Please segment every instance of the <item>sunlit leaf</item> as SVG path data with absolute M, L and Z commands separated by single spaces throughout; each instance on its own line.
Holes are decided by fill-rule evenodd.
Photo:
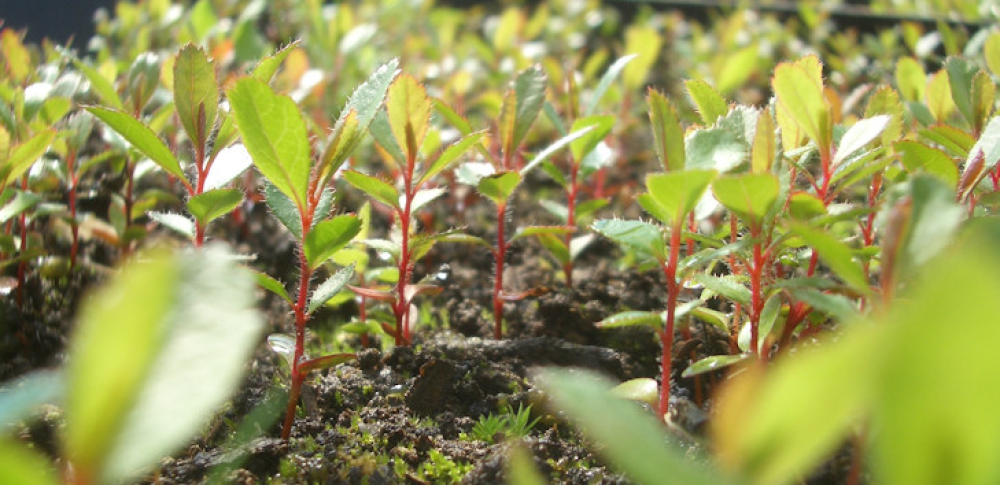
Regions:
M 734 355 L 720 355 L 705 357 L 689 365 L 682 373 L 682 377 L 687 378 L 706 373 L 722 369 L 744 361 L 753 354 L 745 353 Z
M 665 324 L 665 312 L 637 311 L 627 311 L 615 314 L 600 321 L 595 324 L 598 328 L 614 328 L 632 326 L 648 326 L 652 328 L 662 330 Z
M 460 160 L 460 157 L 472 147 L 481 142 L 487 132 L 482 131 L 469 134 L 456 142 L 448 146 L 441 154 L 428 168 L 419 179 L 417 186 L 421 185 L 440 173 L 448 169 L 455 163 Z
M 147 126 L 130 115 L 120 111 L 99 107 L 85 107 L 88 111 L 100 119 L 138 150 L 172 175 L 186 181 L 186 177 L 176 158 L 164 142 Z
M 237 81 L 228 91 L 228 97 L 232 107 L 232 112 L 244 143 L 258 169 L 272 184 L 294 202 L 301 213 L 306 208 L 308 186 L 311 167 L 311 149 L 308 138 L 308 131 L 302 115 L 292 98 L 275 93 L 265 82 L 252 78 L 244 78 Z
M 219 92 L 215 65 L 201 48 L 188 43 L 179 52 L 174 63 L 173 77 L 174 103 L 178 118 L 189 138 L 197 146 L 204 146 L 215 123 L 219 100 Z
M 498 206 L 505 204 L 521 180 L 521 175 L 517 172 L 500 172 L 502 173 L 487 176 L 480 179 L 477 188 L 480 193 L 489 198 Z
M 777 147 L 776 146 L 775 123 L 768 110 L 762 110 L 758 118 L 751 151 L 751 171 L 758 174 L 770 172 L 772 166 L 775 160 Z
M 901 154 L 900 160 L 909 173 L 926 172 L 939 177 L 951 186 L 955 186 L 959 178 L 958 167 L 953 159 L 940 150 L 916 141 L 902 140 L 894 143 L 894 149 Z
M 656 90 L 650 89 L 648 92 L 647 101 L 649 105 L 649 116 L 657 154 L 661 164 L 665 171 L 671 171 L 682 170 L 685 166 L 685 146 L 684 133 L 680 125 L 679 118 L 667 98 Z
M 399 209 L 399 194 L 396 188 L 378 178 L 355 171 L 348 171 L 344 173 L 343 178 L 354 187 L 368 195 L 377 201 L 382 203 L 392 208 Z
M 420 148 L 428 130 L 432 105 L 423 86 L 416 79 L 408 75 L 404 74 L 397 77 L 395 81 L 389 86 L 386 98 L 386 104 L 390 128 L 397 143 L 403 150 L 407 160 L 416 159 Z
M 752 225 L 762 224 L 764 218 L 772 209 L 778 198 L 780 189 L 777 177 L 771 174 L 743 174 L 741 175 L 727 175 L 716 178 L 712 183 L 712 190 L 715 197 L 721 204 L 738 215 L 742 219 Z
M 686 220 L 686 215 L 693 210 L 717 174 L 714 170 L 707 170 L 692 169 L 683 171 L 646 175 L 646 181 L 647 189 L 651 197 L 663 211 L 656 214 L 652 214 L 673 230 L 678 230 Z
M 188 201 L 187 206 L 190 213 L 198 220 L 200 224 L 205 225 L 217 218 L 227 214 L 240 205 L 243 200 L 243 192 L 239 189 L 216 189 L 199 194 L 193 197 Z
M 307 313 L 312 313 L 321 307 L 335 295 L 342 290 L 353 277 L 355 273 L 355 267 L 351 265 L 339 270 L 318 286 L 312 293 L 310 297 L 307 309 Z
M 284 61 L 290 53 L 299 47 L 300 42 L 297 40 L 288 44 L 270 55 L 259 61 L 253 71 L 252 76 L 262 81 L 269 83 Z
M 706 126 L 714 125 L 719 118 L 724 116 L 729 112 L 728 104 L 719 92 L 713 87 L 705 81 L 696 79 L 685 81 L 685 86 L 701 117 L 702 123 Z
M 833 159 L 833 164 L 837 165 L 844 161 L 866 145 L 878 138 L 891 120 L 891 117 L 887 115 L 880 115 L 861 120 L 852 125 L 842 137 L 836 153 Z
M 584 117 L 593 114 L 600 100 L 604 95 L 614 80 L 619 76 L 626 66 L 630 62 L 636 58 L 639 54 L 629 54 L 621 57 L 609 66 L 592 93 L 588 103 L 583 113 Z
M 823 151 L 828 151 L 832 142 L 832 117 L 830 108 L 823 94 L 822 67 L 816 56 L 806 56 L 793 63 L 781 63 L 775 69 L 771 84 L 778 99 L 779 109 L 786 111 L 817 145 Z
M 666 248 L 662 229 L 655 225 L 644 221 L 612 219 L 602 219 L 594 222 L 591 227 L 596 232 L 622 245 L 640 253 L 647 254 L 661 261 L 666 261 Z
M 311 269 L 316 269 L 324 263 L 337 251 L 350 242 L 358 233 L 361 227 L 361 220 L 355 215 L 346 214 L 318 222 L 307 234 L 303 246 L 304 253 Z

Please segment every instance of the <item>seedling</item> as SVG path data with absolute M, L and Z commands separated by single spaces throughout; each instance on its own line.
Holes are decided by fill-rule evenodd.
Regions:
M 594 126 L 586 126 L 561 138 L 534 156 L 531 161 L 519 168 L 517 161 L 521 154 L 528 133 L 542 109 L 545 99 L 547 78 L 540 66 L 534 66 L 521 72 L 515 79 L 512 87 L 505 92 L 498 122 L 500 158 L 496 158 L 489 151 L 481 150 L 490 162 L 469 162 L 459 168 L 458 177 L 461 182 L 476 187 L 479 193 L 495 204 L 497 219 L 496 242 L 491 248 L 495 262 L 493 293 L 494 338 L 501 339 L 503 334 L 503 302 L 521 300 L 533 294 L 533 290 L 517 293 L 507 292 L 503 286 L 503 276 L 507 250 L 516 239 L 541 233 L 564 234 L 569 230 L 564 227 L 527 227 L 509 239 L 506 227 L 511 196 L 527 174 L 555 153 L 591 130 Z M 444 105 L 439 103 L 438 109 L 463 133 L 472 132 L 468 123 Z
M 435 243 L 447 240 L 460 240 L 466 237 L 456 233 L 417 234 L 414 216 L 416 211 L 445 192 L 439 188 L 424 188 L 429 181 L 458 162 L 462 154 L 482 139 L 484 132 L 470 133 L 447 148 L 433 161 L 425 164 L 426 169 L 418 172 L 418 159 L 430 126 L 432 103 L 423 86 L 411 76 L 402 75 L 389 87 L 386 102 L 386 116 L 377 117 L 372 127 L 372 131 L 381 147 L 386 151 L 400 173 L 402 193 L 394 186 L 376 177 L 356 171 L 348 171 L 344 177 L 349 183 L 365 193 L 375 201 L 391 208 L 399 232 L 398 241 L 377 241 L 372 244 L 392 255 L 397 265 L 398 277 L 394 290 L 353 287 L 354 291 L 364 297 L 390 303 L 396 326 L 383 329 L 394 338 L 395 345 L 410 345 L 412 338 L 411 305 L 415 296 L 439 292 L 440 288 L 430 284 L 412 283 L 412 275 L 415 263 L 428 252 Z
M 242 145 L 230 146 L 237 134 L 230 118 L 219 109 L 220 97 L 215 63 L 202 49 L 189 44 L 180 50 L 174 61 L 173 78 L 174 105 L 177 116 L 191 146 L 193 175 L 189 177 L 172 150 L 156 134 L 151 124 L 144 124 L 139 118 L 141 110 L 137 108 L 130 114 L 114 108 L 88 107 L 88 111 L 101 120 L 162 169 L 182 183 L 188 195 L 187 208 L 192 217 L 154 212 L 149 215 L 162 224 L 188 237 L 197 248 L 205 242 L 207 225 L 212 221 L 229 213 L 243 201 L 243 191 L 224 187 L 249 167 L 250 161 Z M 131 219 L 131 206 L 126 204 L 126 221 Z M 262 68 L 258 68 L 258 75 L 263 77 Z M 111 97 L 116 96 L 113 91 L 105 95 Z M 100 75 L 93 72 L 92 79 Z
M 291 297 L 280 282 L 265 274 L 258 274 L 258 284 L 283 298 L 291 306 L 295 317 L 295 338 L 280 334 L 268 337 L 272 348 L 288 360 L 291 373 L 291 390 L 282 432 L 283 440 L 289 437 L 304 379 L 310 371 L 328 367 L 352 358 L 353 354 L 339 354 L 310 358 L 305 355 L 305 329 L 311 315 L 344 287 L 354 274 L 352 265 L 336 272 L 314 290 L 309 287 L 314 273 L 359 232 L 362 223 L 357 216 L 348 214 L 331 217 L 333 192 L 330 183 L 342 165 L 357 146 L 382 103 L 389 84 L 396 77 L 398 62 L 394 60 L 378 68 L 368 80 L 357 88 L 339 117 L 325 147 L 319 149 L 310 143 L 309 131 L 302 113 L 291 98 L 275 93 L 266 81 L 277 68 L 277 63 L 262 63 L 253 76 L 240 79 L 227 91 L 237 126 L 254 164 L 269 183 L 265 188 L 265 199 L 273 214 L 289 231 L 295 239 L 299 258 L 298 284 L 295 299 Z
M 476 439 L 493 444 L 499 435 L 506 439 L 515 439 L 527 436 L 541 418 L 531 419 L 531 406 L 524 407 L 519 405 L 516 411 L 508 403 L 499 415 L 491 413 L 480 418 L 472 429 L 472 436 Z

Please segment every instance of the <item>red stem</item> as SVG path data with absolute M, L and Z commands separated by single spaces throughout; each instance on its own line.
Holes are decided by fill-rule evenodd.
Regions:
M 415 162 L 415 154 L 408 155 L 407 166 L 403 172 L 404 190 L 404 207 L 399 214 L 401 230 L 401 251 L 398 268 L 399 276 L 396 289 L 397 299 L 393 306 L 393 311 L 396 321 L 396 328 L 395 345 L 409 345 L 410 341 L 409 302 L 406 296 L 406 289 L 409 285 L 413 265 L 410 260 L 409 236 L 410 230 L 412 201 L 416 192 L 415 187 L 411 187 Z
M 503 317 L 503 276 L 506 250 L 507 246 L 505 235 L 505 227 L 506 201 L 497 204 L 497 245 L 494 251 L 496 262 L 495 277 L 493 293 L 494 329 L 494 338 L 498 340 L 502 338 L 503 331 L 502 327 Z
M 658 414 L 661 420 L 665 420 L 669 405 L 671 381 L 671 373 L 673 338 L 676 306 L 680 290 L 680 285 L 676 278 L 676 272 L 681 242 L 681 221 L 671 231 L 669 260 L 662 267 L 666 281 L 667 293 L 666 321 L 664 330 L 660 334 L 662 348 L 661 367 L 661 381 Z

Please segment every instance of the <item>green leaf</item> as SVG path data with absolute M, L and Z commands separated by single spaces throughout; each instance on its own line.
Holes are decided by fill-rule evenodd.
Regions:
M 759 53 L 761 52 L 758 44 L 754 43 L 741 48 L 733 54 L 725 58 L 720 58 L 718 70 L 714 76 L 715 86 L 718 91 L 723 94 L 729 93 L 735 89 L 745 85 L 746 81 L 753 75 L 758 72 L 757 67 Z
M 903 246 L 905 259 L 901 262 L 904 267 L 904 271 L 921 266 L 946 248 L 964 219 L 965 209 L 956 203 L 953 190 L 936 178 L 924 175 L 913 177 L 909 183 L 899 187 L 897 197 L 909 197 L 912 203 Z M 891 203 L 886 207 L 892 207 Z
M 397 143 L 403 150 L 407 160 L 414 160 L 418 157 L 419 151 L 428 130 L 432 105 L 423 86 L 416 79 L 408 75 L 404 74 L 397 77 L 388 89 L 386 104 L 390 129 Z
M 440 173 L 448 169 L 471 147 L 481 142 L 486 133 L 485 131 L 478 131 L 465 136 L 456 142 L 448 146 L 423 174 L 417 183 L 417 187 L 421 186 L 429 180 Z
M 414 195 L 412 200 L 410 209 L 412 213 L 418 210 L 447 192 L 444 188 L 438 188 L 418 190 Z
M 202 226 L 206 225 L 213 220 L 227 214 L 240 205 L 243 200 L 243 192 L 239 189 L 216 189 L 199 194 L 193 197 L 188 201 L 187 206 L 189 211 Z
M 897 62 L 895 72 L 896 85 L 899 87 L 900 93 L 905 100 L 912 102 L 920 102 L 924 100 L 927 83 L 927 76 L 920 64 L 913 57 L 901 57 Z
M 351 241 L 361 228 L 361 220 L 355 215 L 346 214 L 318 222 L 307 234 L 303 245 L 305 255 L 311 269 L 316 269 L 328 260 L 333 254 Z
M 74 59 L 73 63 L 76 68 L 81 71 L 90 83 L 90 88 L 96 95 L 101 104 L 117 110 L 123 110 L 124 107 L 120 98 L 112 83 L 94 68 L 78 60 Z
M 526 175 L 537 166 L 541 164 L 554 154 L 574 141 L 582 137 L 590 132 L 596 127 L 593 126 L 585 126 L 566 135 L 560 138 L 534 156 L 521 170 L 521 175 Z
M 719 451 L 752 483 L 791 483 L 806 474 L 838 448 L 864 414 L 865 408 L 874 392 L 877 373 L 871 370 L 880 362 L 880 346 L 888 343 L 870 328 L 864 331 L 845 335 L 829 345 L 805 348 L 776 363 L 763 380 L 755 382 L 750 394 L 723 395 L 718 398 L 717 414 Z M 740 425 L 722 429 L 723 423 L 736 424 L 737 420 Z M 753 378 L 753 373 L 744 373 L 740 379 Z
M 704 170 L 692 169 L 683 171 L 646 175 L 646 182 L 647 189 L 652 199 L 662 211 L 651 213 L 672 230 L 678 230 L 686 220 L 687 214 L 693 210 L 717 174 L 714 170 Z
M 480 179 L 477 188 L 480 193 L 489 198 L 498 206 L 504 205 L 510 197 L 517 186 L 521 181 L 521 177 L 519 173 L 511 171 L 512 172 L 503 172 L 487 176 Z
M 818 58 L 814 56 L 806 56 L 793 63 L 781 63 L 775 69 L 771 83 L 778 100 L 778 109 L 788 113 L 795 122 L 817 145 L 824 152 L 828 152 L 832 143 L 832 117 L 830 108 L 823 94 L 822 67 Z
M 1000 397 L 1000 375 L 993 371 L 991 353 L 1000 330 L 995 324 L 995 303 L 1000 284 L 996 271 L 996 241 L 969 238 L 955 251 L 950 251 L 926 269 L 925 276 L 910 284 L 905 304 L 896 305 L 887 321 L 875 322 L 876 327 L 888 326 L 892 333 L 872 347 L 872 353 L 884 359 L 884 364 L 874 374 L 869 366 L 862 371 L 879 377 L 872 427 L 880 431 L 872 446 L 874 479 L 881 483 L 922 485 L 942 482 L 983 484 L 995 482 L 1000 476 L 1000 469 L 995 459 L 1000 449 L 1000 420 L 995 412 L 995 404 Z M 940 395 L 963 403 L 961 413 L 941 404 Z M 858 377 L 852 374 L 846 381 L 853 381 Z
M 660 261 L 665 261 L 667 256 L 663 231 L 660 227 L 647 222 L 632 220 L 608 219 L 602 219 L 594 222 L 591 227 L 596 232 L 628 248 L 653 257 Z
M 582 136 L 572 141 L 570 145 L 573 158 L 576 163 L 582 163 L 584 157 L 591 153 L 604 139 L 610 133 L 615 122 L 615 117 L 608 115 L 594 115 L 576 119 L 570 129 L 574 132 L 579 131 L 586 127 L 594 127 Z
M 305 373 L 332 367 L 356 359 L 356 354 L 350 353 L 338 353 L 310 359 L 302 363 L 300 367 L 300 372 Z
M 61 483 L 52 463 L 40 451 L 12 439 L 6 438 L 0 438 L 0 483 L 27 485 L 55 485 Z
M 742 134 L 723 127 L 699 129 L 685 139 L 686 163 L 688 168 L 715 169 L 722 173 L 729 172 L 740 166 L 747 160 L 749 153 L 748 144 L 741 139 Z
M 693 281 L 702 285 L 707 289 L 715 293 L 741 304 L 748 304 L 751 299 L 751 295 L 750 290 L 731 277 L 720 277 L 702 273 L 697 273 L 692 277 Z
M 990 77 L 985 71 L 978 70 L 973 78 L 973 83 L 970 95 L 972 104 L 972 124 L 974 129 L 978 131 L 982 129 L 988 118 L 993 111 L 996 92 L 996 86 Z
M 635 54 L 637 58 L 624 67 L 622 76 L 624 85 L 626 90 L 636 91 L 642 88 L 645 83 L 650 71 L 656 62 L 662 45 L 662 39 L 660 33 L 652 26 L 635 23 L 625 29 L 625 45 L 624 54 Z
M 794 288 L 790 290 L 794 298 L 808 304 L 814 309 L 823 313 L 839 322 L 850 322 L 860 317 L 860 315 L 855 302 L 839 294 L 823 292 L 813 288 Z
M 721 204 L 752 226 L 763 224 L 763 220 L 772 209 L 778 198 L 780 190 L 779 182 L 776 176 L 771 174 L 744 174 L 720 176 L 712 184 L 712 190 L 715 197 Z
M 286 96 L 276 94 L 265 82 L 252 78 L 244 78 L 237 81 L 227 92 L 238 129 L 256 167 L 277 188 L 295 203 L 301 213 L 307 207 L 307 194 L 311 165 L 311 151 L 306 124 L 301 113 L 293 100 Z
M 889 115 L 879 115 L 861 120 L 852 125 L 843 136 L 838 147 L 832 163 L 838 165 L 869 143 L 879 137 L 892 119 Z
M 651 408 L 655 408 L 659 400 L 659 386 L 656 380 L 651 378 L 635 378 L 624 382 L 611 389 L 612 396 L 648 404 Z
M 606 318 L 595 324 L 598 328 L 615 328 L 631 326 L 647 326 L 660 331 L 664 328 L 666 316 L 665 312 L 637 311 L 624 311 Z
M 580 202 L 576 205 L 576 219 L 583 219 L 589 217 L 595 212 L 607 206 L 611 202 L 607 199 L 593 199 Z
M 216 66 L 202 49 L 192 44 L 188 44 L 179 51 L 174 64 L 173 79 L 174 101 L 177 115 L 188 137 L 196 146 L 204 147 L 215 124 L 219 101 L 219 89 L 216 77 Z
M 355 274 L 355 269 L 354 264 L 346 267 L 342 268 L 332 275 L 312 292 L 308 305 L 307 313 L 311 314 L 321 307 L 335 295 L 342 290 Z
M 685 86 L 701 117 L 703 123 L 707 126 L 711 126 L 715 124 L 718 119 L 725 116 L 729 112 L 728 105 L 722 95 L 706 82 L 698 79 L 694 79 L 685 81 Z
M 241 175 L 252 165 L 252 160 L 246 148 L 242 143 L 238 143 L 220 150 L 215 157 L 210 166 L 204 182 L 203 190 L 207 191 L 224 187 Z
M 356 88 L 338 118 L 320 162 L 321 180 L 326 181 L 339 169 L 361 142 L 365 132 L 371 124 L 382 105 L 389 87 L 398 74 L 398 60 L 394 59 L 379 67 L 363 84 Z
M 901 154 L 900 160 L 906 170 L 912 174 L 923 172 L 929 173 L 940 178 L 950 186 L 956 186 L 959 179 L 958 168 L 952 158 L 942 151 L 917 141 L 907 140 L 900 140 L 893 145 L 896 152 Z
M 376 200 L 392 208 L 399 210 L 399 194 L 396 188 L 378 178 L 351 170 L 344 173 L 343 178 L 354 187 Z
M 860 264 L 854 261 L 852 253 L 848 246 L 827 232 L 819 229 L 796 223 L 791 226 L 792 232 L 803 239 L 813 250 L 817 252 L 824 262 L 837 276 L 854 289 L 864 294 L 871 293 L 868 281 Z
M 291 233 L 297 239 L 302 239 L 302 226 L 300 213 L 293 201 L 272 184 L 266 182 L 263 190 L 266 203 L 271 212 Z
M 826 207 L 822 200 L 817 196 L 811 193 L 803 192 L 795 192 L 789 197 L 788 212 L 794 219 L 807 220 L 826 214 Z
M 538 240 L 553 256 L 559 264 L 564 265 L 571 263 L 571 256 L 569 247 L 566 244 L 563 239 L 549 233 L 541 233 L 536 235 Z
M 252 278 L 233 263 L 233 257 L 219 245 L 170 255 L 150 254 L 133 260 L 109 286 L 85 301 L 70 348 L 67 375 L 65 453 L 74 465 L 75 478 L 86 481 L 119 482 L 135 478 L 186 443 L 207 424 L 213 412 L 239 384 L 245 364 L 258 340 L 264 322 L 256 310 Z
M 958 57 L 949 57 L 944 64 L 944 68 L 947 73 L 948 81 L 950 88 L 951 96 L 955 106 L 965 119 L 972 125 L 976 126 L 976 119 L 972 96 L 973 79 L 978 69 L 973 64 L 966 60 Z
M 258 286 L 275 294 L 290 304 L 292 304 L 292 300 L 285 288 L 283 284 L 274 278 L 264 273 L 253 270 L 249 270 L 255 278 Z
M 613 384 L 591 372 L 580 370 L 551 369 L 541 374 L 537 380 L 546 395 L 551 397 L 556 407 L 566 413 L 592 442 L 600 444 L 599 451 L 619 470 L 636 483 L 648 484 L 663 483 L 664 476 L 675 482 L 694 485 L 728 483 L 720 476 L 713 476 L 683 457 L 681 450 L 669 443 L 661 423 L 654 417 L 642 410 L 633 403 L 610 395 Z
M 472 127 L 468 121 L 442 100 L 437 98 L 433 98 L 434 107 L 437 112 L 464 136 L 471 134 L 473 132 Z
M 5 223 L 12 218 L 17 216 L 33 208 L 43 201 L 42 197 L 34 193 L 22 191 L 17 191 L 13 199 L 0 209 L 0 224 Z
M 627 64 L 638 56 L 638 54 L 630 54 L 621 57 L 614 62 L 607 70 L 601 78 L 597 86 L 592 93 L 586 108 L 584 109 L 583 116 L 588 116 L 593 114 L 600 100 L 607 91 L 614 79 L 618 77 L 624 69 Z
M 678 116 L 668 99 L 664 95 L 653 89 L 649 89 L 647 99 L 649 106 L 649 116 L 655 144 L 656 152 L 662 166 L 666 172 L 683 170 L 685 166 L 685 145 L 684 132 L 680 124 Z
M 127 113 L 107 108 L 90 106 L 85 109 L 101 120 L 138 150 L 170 174 L 183 180 L 188 180 L 176 158 L 164 142 L 147 126 Z
M 512 241 L 529 237 L 534 237 L 542 235 L 564 236 L 573 232 L 575 228 L 568 226 L 539 226 L 535 225 L 533 226 L 519 227 L 511 240 Z
M 148 217 L 159 224 L 172 230 L 186 237 L 192 241 L 195 237 L 195 221 L 188 217 L 180 214 L 157 212 L 147 212 Z
M 744 361 L 753 354 L 745 353 L 734 355 L 720 355 L 705 357 L 689 365 L 682 373 L 682 378 L 689 378 L 698 375 L 722 369 Z
M 533 65 L 518 74 L 514 81 L 514 85 L 504 97 L 504 102 L 501 110 L 499 131 L 504 153 L 510 154 L 520 146 L 528 132 L 541 110 L 545 100 L 547 80 L 544 70 L 538 65 Z
M 751 171 L 756 174 L 767 173 L 771 171 L 771 168 L 775 161 L 777 148 L 776 144 L 775 127 L 774 121 L 768 110 L 762 110 L 758 118 L 755 131 L 751 152 Z
M 295 50 L 300 44 L 299 39 L 291 42 L 271 55 L 259 61 L 252 73 L 253 77 L 267 83 L 269 83 L 282 64 L 289 54 Z
M 946 123 L 956 108 L 950 88 L 948 71 L 942 70 L 932 75 L 927 85 L 926 95 L 927 99 L 927 107 L 935 119 L 939 123 Z

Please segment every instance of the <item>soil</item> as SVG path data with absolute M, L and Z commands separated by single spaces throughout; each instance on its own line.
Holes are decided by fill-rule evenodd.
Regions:
M 597 239 L 578 259 L 573 289 L 562 283 L 560 269 L 534 240 L 520 240 L 509 255 L 505 286 L 512 291 L 540 288 L 538 296 L 504 306 L 505 340 L 493 340 L 491 315 L 492 256 L 486 249 L 440 243 L 416 269 L 416 279 L 434 274 L 444 291 L 419 302 L 429 320 L 416 329 L 413 347 L 363 348 L 355 360 L 311 375 L 289 441 L 277 438 L 286 399 L 287 366 L 262 342 L 236 395 L 208 429 L 186 449 L 167 460 L 145 481 L 160 483 L 230 482 L 241 483 L 502 483 L 511 446 L 529 449 L 538 470 L 553 483 L 626 483 L 573 428 L 559 418 L 533 386 L 533 370 L 549 365 L 596 370 L 618 380 L 658 376 L 660 344 L 650 328 L 597 329 L 595 322 L 622 310 L 661 310 L 666 303 L 661 273 L 619 268 L 620 251 L 609 241 Z M 103 264 L 112 248 L 97 239 L 84 241 L 81 269 L 58 279 L 44 279 L 36 269 L 28 273 L 23 306 L 9 297 L 0 302 L 0 383 L 33 369 L 59 366 L 77 305 L 89 287 L 100 282 L 109 267 Z M 673 363 L 671 419 L 688 445 L 699 448 L 711 407 L 711 393 L 722 374 L 707 374 L 696 380 L 679 377 L 692 359 L 728 352 L 728 337 L 713 327 L 695 325 L 688 334 L 678 331 Z M 239 251 L 257 256 L 253 266 L 284 281 L 294 281 L 294 244 L 260 204 L 246 209 L 243 226 L 230 221 L 216 224 L 214 238 L 230 240 Z M 478 420 L 506 408 L 526 407 L 539 421 L 524 438 L 483 440 L 472 432 Z M 467 231 L 492 240 L 492 206 L 476 200 L 463 211 L 453 210 L 455 201 L 442 199 L 430 221 L 441 227 L 467 226 Z M 518 222 L 553 223 L 531 198 L 558 195 L 541 179 L 530 181 L 515 202 L 512 217 Z M 311 325 L 313 346 L 322 347 L 329 333 L 342 345 L 361 346 L 358 338 L 327 331 L 354 314 L 356 307 L 318 313 Z M 58 418 L 46 418 L 26 428 L 22 434 L 55 456 Z M 292 326 L 288 310 L 279 299 L 262 292 L 260 302 L 273 332 L 288 332 Z M 848 450 L 824 467 L 810 483 L 839 483 L 851 464 Z M 636 217 L 617 202 L 601 214 Z M 629 187 L 621 183 L 612 192 L 612 199 L 628 199 Z M 341 203 L 348 208 L 359 202 L 348 191 Z M 151 238 L 171 237 L 154 228 Z

